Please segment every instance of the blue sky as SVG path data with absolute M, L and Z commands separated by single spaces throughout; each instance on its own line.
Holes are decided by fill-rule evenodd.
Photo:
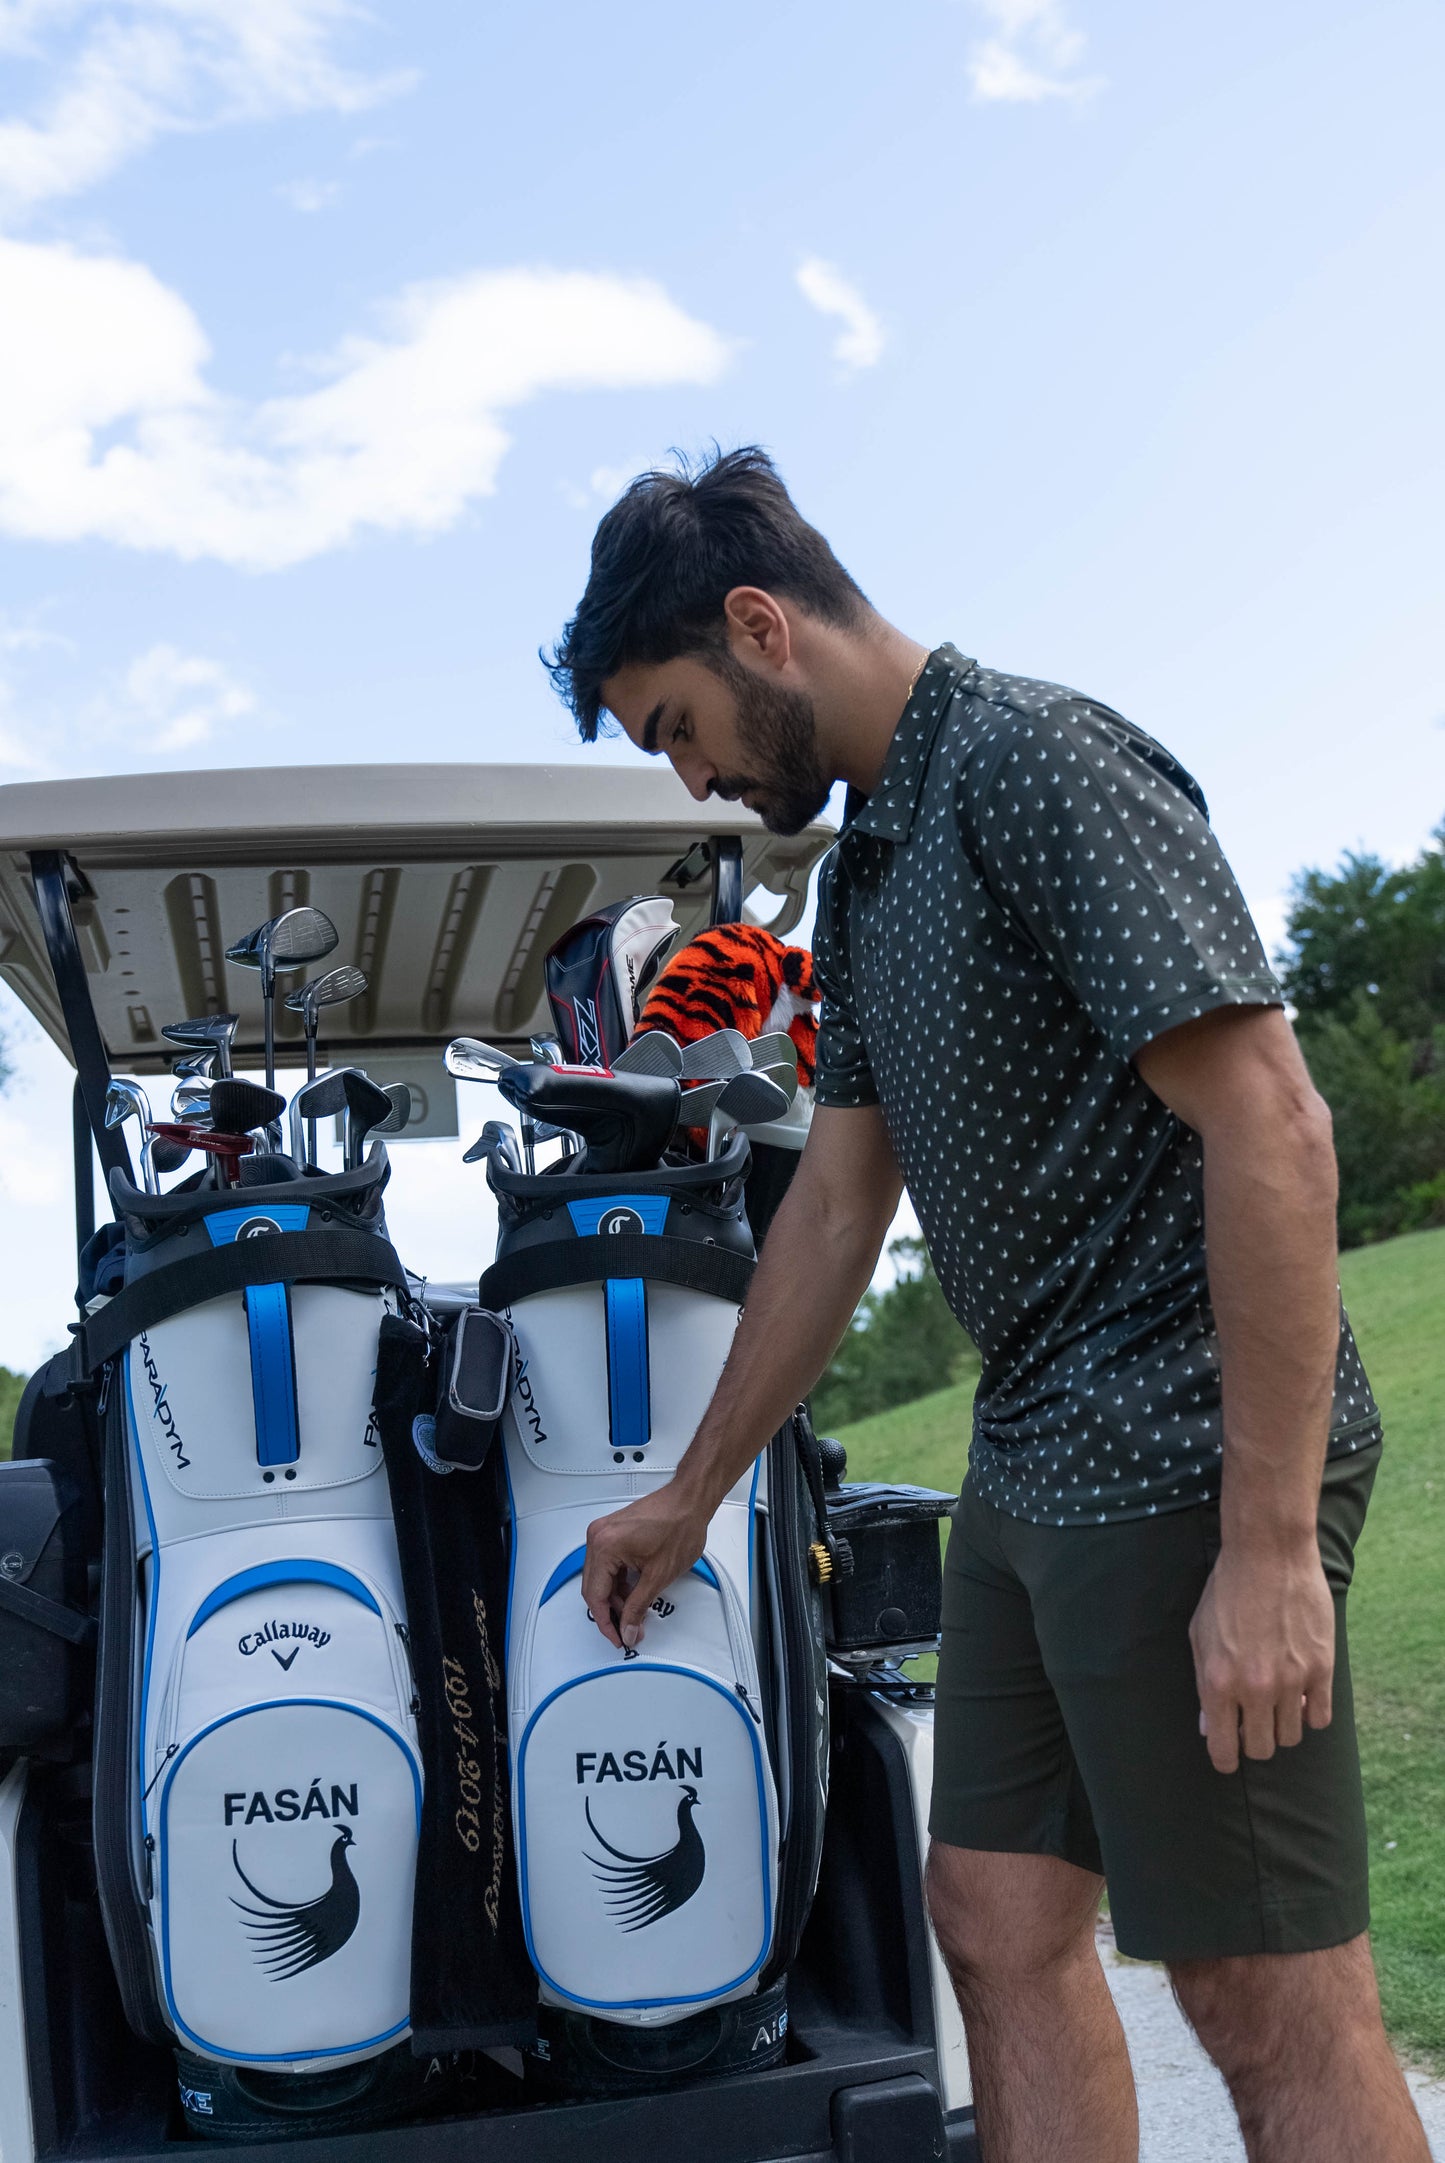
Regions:
M 344 0 L 0 0 L 0 776 L 361 758 L 629 757 L 621 744 L 583 753 L 534 658 L 578 597 L 593 525 L 622 480 L 675 445 L 762 440 L 874 601 L 911 634 L 1087 688 L 1165 739 L 1201 777 L 1220 833 L 1271 940 L 1291 872 L 1356 844 L 1409 855 L 1445 810 L 1445 675 L 1440 662 L 1445 16 L 1431 0 L 1152 7 L 1115 0 L 801 0 L 752 19 L 716 5 L 347 7 Z M 37 1240 L 64 1153 L 58 1066 L 4 1001 L 19 1077 L 0 1110 L 11 1227 Z M 14 1298 L 0 1299 L 0 1359 L 26 1365 L 46 1331 L 13 1237 Z

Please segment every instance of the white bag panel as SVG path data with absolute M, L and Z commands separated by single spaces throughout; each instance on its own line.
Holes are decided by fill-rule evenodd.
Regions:
M 408 2015 L 412 1889 L 421 1789 L 417 1760 L 402 1735 L 359 1710 L 307 1700 L 284 1705 L 257 1704 L 203 1730 L 182 1748 L 163 1783 L 156 1825 L 156 1891 L 161 1978 L 168 2013 L 187 2041 L 213 2059 L 292 2065 L 381 2047 L 405 2031 Z
M 156 1710 L 153 1750 L 159 1762 L 186 1737 L 253 1699 L 330 1698 L 361 1704 L 411 1734 L 411 1684 L 395 1613 L 385 1592 L 351 1572 L 309 1560 L 288 1564 L 271 1562 L 222 1581 L 202 1604 L 176 1645 Z M 260 1576 L 268 1580 L 254 1589 L 236 1592 Z M 317 1572 L 330 1572 L 337 1582 L 317 1582 Z
M 670 2009 L 678 2019 L 699 2005 L 745 1992 L 768 1954 L 776 1893 L 777 1821 L 773 1785 L 759 1729 L 725 1685 L 642 1659 L 573 1680 L 543 1701 L 523 1733 L 517 1755 L 515 1804 L 526 1943 L 549 1996 L 630 2023 Z
M 299 1445 L 296 1464 L 280 1469 L 258 1463 L 249 1330 L 244 1300 L 239 1293 L 205 1303 L 140 1334 L 125 1355 L 129 1400 L 161 1539 L 181 1530 L 187 1518 L 165 1510 L 164 1489 L 190 1501 L 278 1500 L 284 1490 L 289 1515 L 304 1495 L 368 1479 L 381 1471 L 381 1451 L 370 1412 L 380 1321 L 394 1304 L 383 1291 L 348 1291 L 322 1284 L 290 1287 Z M 323 1514 L 333 1516 L 335 1505 L 328 1494 Z
M 605 1287 L 589 1285 L 534 1295 L 508 1311 L 521 1362 L 507 1421 L 530 1461 L 540 1471 L 578 1476 L 616 1475 L 610 1435 Z M 670 1477 L 698 1428 L 731 1345 L 740 1310 L 723 1300 L 670 1285 L 647 1282 L 650 1437 L 644 1460 L 648 1469 Z

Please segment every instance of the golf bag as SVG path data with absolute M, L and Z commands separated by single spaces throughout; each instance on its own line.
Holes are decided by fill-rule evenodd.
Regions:
M 106 1503 L 94 1807 L 97 1868 L 107 1933 L 129 2020 L 148 2039 L 184 2045 L 183 2080 L 194 2100 L 205 2067 L 263 2068 L 272 2079 L 375 2058 L 407 2034 L 412 1885 L 422 1781 L 389 1491 L 370 1411 L 379 1324 L 406 1291 L 405 1272 L 379 1227 L 384 1155 L 351 1173 L 274 1186 L 144 1195 L 113 1174 L 111 1187 L 126 1230 L 125 1286 L 84 1323 L 76 1363 L 105 1377 Z
M 654 1604 L 640 1648 L 618 1652 L 600 1634 L 578 1594 L 589 1522 L 666 1482 L 695 1432 L 727 1353 L 754 1263 L 742 1197 L 749 1147 L 741 1135 L 718 1161 L 620 1175 L 516 1174 L 494 1150 L 487 1169 L 499 1205 L 499 1256 L 480 1284 L 482 1306 L 507 1314 L 519 1349 L 518 1377 L 502 1426 L 511 1526 L 507 1667 L 513 1815 L 527 1949 L 541 1984 L 543 2048 L 554 2058 L 570 2023 L 609 2024 L 604 2059 L 615 2071 L 630 2062 L 622 2030 L 654 2030 L 705 2016 L 706 2042 L 683 2053 L 691 2072 L 767 2063 L 782 2054 L 787 2021 L 781 1983 L 811 1902 L 820 1855 L 828 1761 L 820 1605 L 808 1575 L 809 1501 L 790 1427 L 736 1485 L 714 1517 L 703 1557 Z M 666 2057 L 640 2033 L 633 2048 L 638 2066 L 665 2072 Z M 589 2058 L 579 2030 L 573 2066 Z
M 668 899 L 660 896 L 636 896 L 600 908 L 576 924 L 549 950 L 545 965 L 546 987 L 555 1025 L 567 1064 L 608 1067 L 628 1043 L 648 993 L 679 931 Z

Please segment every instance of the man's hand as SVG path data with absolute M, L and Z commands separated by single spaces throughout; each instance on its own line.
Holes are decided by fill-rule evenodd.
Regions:
M 704 1551 L 709 1521 L 708 1509 L 691 1501 L 677 1480 L 590 1524 L 580 1591 L 593 1619 L 612 1645 L 632 1651 L 642 1642 L 646 1611 L 665 1589 L 687 1573 Z
M 1201 1708 L 1201 1726 L 1215 1770 L 1227 1774 L 1237 1771 L 1240 1755 L 1259 1760 L 1301 1741 L 1304 1725 L 1324 1729 L 1331 1721 L 1335 1634 L 1333 1601 L 1314 1540 L 1294 1554 L 1245 1556 L 1226 1548 L 1217 1559 L 1191 1623 L 1190 1636 Z

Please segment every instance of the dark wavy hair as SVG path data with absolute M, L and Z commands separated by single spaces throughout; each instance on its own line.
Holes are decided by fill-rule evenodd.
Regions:
M 851 628 L 869 609 L 866 598 L 818 531 L 801 518 L 769 455 L 758 446 L 747 446 L 691 464 L 680 457 L 675 468 L 638 475 L 597 527 L 586 590 L 554 651 L 541 657 L 586 742 L 596 739 L 603 707 L 601 686 L 623 666 L 696 654 L 725 674 L 728 651 L 724 620 L 725 595 L 742 584 L 759 587 L 830 623 Z

